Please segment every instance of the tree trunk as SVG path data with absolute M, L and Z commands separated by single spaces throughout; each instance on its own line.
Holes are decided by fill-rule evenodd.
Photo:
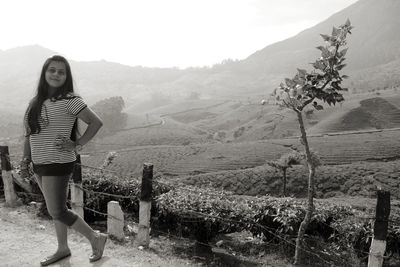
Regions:
M 286 171 L 287 171 L 285 167 L 283 170 L 283 185 L 282 196 L 285 197 L 286 195 L 286 180 L 287 182 Z
M 301 253 L 303 242 L 303 237 L 311 219 L 314 208 L 313 200 L 314 194 L 314 183 L 315 167 L 313 163 L 305 129 L 301 111 L 296 111 L 299 123 L 301 134 L 302 141 L 305 148 L 307 165 L 309 170 L 308 187 L 308 203 L 305 217 L 301 224 L 299 228 L 298 235 L 296 241 L 296 247 L 294 259 L 294 264 L 297 265 L 301 263 Z

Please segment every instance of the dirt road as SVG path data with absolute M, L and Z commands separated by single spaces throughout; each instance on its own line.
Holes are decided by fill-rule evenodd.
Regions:
M 36 217 L 36 207 L 24 206 L 13 208 L 5 207 L 4 200 L 0 200 L 0 266 L 14 267 L 29 266 L 40 266 L 40 260 L 46 256 L 52 254 L 56 248 L 56 239 L 52 222 Z M 70 229 L 68 238 L 72 256 L 57 263 L 51 266 L 75 267 L 96 266 L 101 267 L 114 266 L 123 267 L 128 266 L 132 267 L 139 266 L 193 266 L 193 262 L 187 259 L 182 259 L 166 254 L 161 242 L 155 242 L 150 244 L 150 249 L 146 250 L 140 250 L 132 243 L 128 243 L 124 245 L 117 244 L 110 240 L 107 241 L 106 248 L 103 257 L 100 261 L 90 264 L 88 258 L 91 253 L 90 243 L 84 238 Z

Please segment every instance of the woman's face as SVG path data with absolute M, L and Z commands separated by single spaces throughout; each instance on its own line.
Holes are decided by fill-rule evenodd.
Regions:
M 64 62 L 55 61 L 51 61 L 47 69 L 45 74 L 45 78 L 49 86 L 53 88 L 58 88 L 62 86 L 65 82 L 67 77 L 66 68 Z

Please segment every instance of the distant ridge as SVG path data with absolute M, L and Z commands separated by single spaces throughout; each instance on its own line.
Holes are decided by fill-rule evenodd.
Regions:
M 399 32 L 400 26 L 400 1 L 396 0 L 359 0 L 359 1 L 333 15 L 315 26 L 301 32 L 295 36 L 268 46 L 254 53 L 230 69 L 234 75 L 247 77 L 246 83 L 250 84 L 260 81 L 264 86 L 258 86 L 261 90 L 272 91 L 284 77 L 292 77 L 295 73 L 297 68 L 311 69 L 310 62 L 314 61 L 319 55 L 319 51 L 315 47 L 323 44 L 321 33 L 331 33 L 333 26 L 339 26 L 349 19 L 354 27 L 352 33 L 348 38 L 348 45 L 349 49 L 346 58 L 347 67 L 342 72 L 351 75 L 347 85 L 361 91 L 373 90 L 374 86 L 392 86 L 396 84 L 400 85 L 400 36 Z M 387 64 L 397 61 L 390 69 L 391 74 L 388 80 L 381 71 L 380 66 Z M 363 70 L 368 68 L 368 73 L 375 73 L 371 76 L 362 76 Z M 236 83 L 236 87 L 245 85 Z
M 400 28 L 400 0 L 360 0 L 314 26 L 301 32 L 297 35 L 259 50 L 240 61 L 225 61 L 210 68 L 191 68 L 185 69 L 132 67 L 116 63 L 104 61 L 83 62 L 71 61 L 78 92 L 94 102 L 109 96 L 118 94 L 127 100 L 130 107 L 151 100 L 157 100 L 157 106 L 174 103 L 187 99 L 194 92 L 204 99 L 215 98 L 228 98 L 234 96 L 237 100 L 249 97 L 263 99 L 286 77 L 292 77 L 298 68 L 310 69 L 309 63 L 319 56 L 316 46 L 323 44 L 320 33 L 331 33 L 332 27 L 343 24 L 348 17 L 355 28 L 348 39 L 347 67 L 343 70 L 343 74 L 348 74 L 351 78 L 344 84 L 352 91 L 362 92 L 391 87 L 400 86 L 400 36 L 398 32 Z M 35 45 L 7 50 L 0 52 L 0 94 L 6 96 L 0 103 L 10 103 L 10 108 L 20 109 L 22 103 L 26 103 L 31 96 L 38 78 L 38 73 L 45 58 L 57 52 Z
M 320 33 L 330 33 L 333 26 L 338 26 L 344 23 L 349 18 L 354 28 L 348 39 L 349 50 L 347 56 L 348 70 L 360 69 L 387 63 L 400 57 L 400 50 L 398 49 L 400 42 L 400 34 L 397 33 L 400 26 L 400 1 L 396 0 L 360 0 L 341 11 L 336 13 L 324 21 L 312 27 L 301 32 L 295 36 L 280 42 L 268 46 L 261 50 L 256 52 L 243 61 L 242 65 L 254 68 L 261 68 L 265 71 L 276 73 L 288 73 L 293 72 L 294 66 L 298 65 L 303 66 L 315 58 L 320 53 L 315 47 L 322 43 Z

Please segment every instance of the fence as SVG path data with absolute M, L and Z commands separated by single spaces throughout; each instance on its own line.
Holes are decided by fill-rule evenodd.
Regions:
M 83 192 L 107 195 L 117 198 L 133 198 L 129 196 L 108 194 L 103 192 L 93 192 L 88 190 L 82 186 L 82 167 L 92 168 L 106 171 L 102 168 L 99 168 L 82 165 L 79 156 L 77 166 L 73 175 L 73 183 L 70 183 L 71 195 L 70 205 L 76 212 L 82 216 L 84 209 L 107 216 L 107 227 L 109 234 L 119 239 L 123 239 L 125 236 L 123 228 L 125 224 L 122 210 L 118 201 L 110 201 L 107 206 L 107 214 L 85 207 L 83 200 Z M 365 256 L 369 258 L 369 267 L 382 266 L 386 244 L 385 240 L 389 221 L 390 205 L 390 192 L 378 191 L 378 199 L 376 211 L 374 233 L 374 239 L 371 245 L 371 251 Z M 139 227 L 137 239 L 139 246 L 148 247 L 150 242 L 150 223 L 153 168 L 152 164 L 146 163 L 143 167 L 143 171 L 141 187 L 139 218 Z M 0 146 L 2 174 L 6 204 L 13 207 L 17 205 L 17 194 L 14 189 L 13 180 L 12 167 L 9 160 L 8 147 Z M 302 248 L 303 251 L 314 256 L 330 266 L 348 266 L 342 259 L 328 260 L 322 257 L 315 251 L 311 248 Z M 289 245 L 295 247 L 295 243 L 292 239 L 296 237 L 284 236 L 261 224 L 255 224 L 255 226 L 262 228 L 276 238 Z M 239 224 L 244 222 L 228 219 L 192 210 L 187 210 L 188 213 L 207 218 L 216 218 L 220 220 Z M 183 239 L 182 237 L 163 232 L 158 230 L 152 229 L 154 231 L 178 238 Z M 209 244 L 203 243 L 202 244 L 211 248 L 217 248 Z M 314 239 L 311 237 L 305 237 L 308 239 Z M 374 218 L 364 218 L 368 220 Z

